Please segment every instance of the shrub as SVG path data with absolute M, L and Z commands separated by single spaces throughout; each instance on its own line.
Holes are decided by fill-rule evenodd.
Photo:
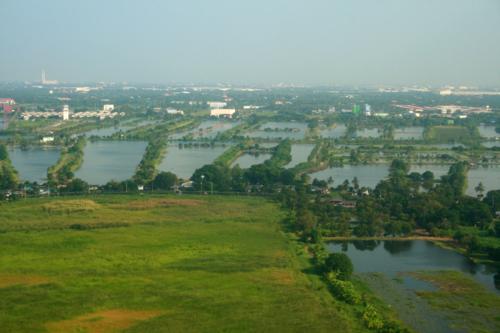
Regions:
M 380 330 L 384 327 L 384 323 L 383 319 L 380 315 L 376 310 L 374 306 L 370 304 L 368 304 L 363 312 L 362 319 L 366 326 L 370 329 Z
M 361 296 L 355 289 L 354 285 L 349 281 L 344 281 L 336 279 L 335 273 L 330 273 L 327 277 L 329 284 L 331 290 L 334 296 L 340 300 L 344 301 L 349 304 L 359 304 L 361 301 Z
M 342 253 L 331 253 L 326 259 L 324 265 L 324 272 L 327 273 L 334 272 L 339 279 L 344 280 L 349 280 L 351 276 L 353 271 L 353 267 L 352 263 L 350 259 L 346 254 Z

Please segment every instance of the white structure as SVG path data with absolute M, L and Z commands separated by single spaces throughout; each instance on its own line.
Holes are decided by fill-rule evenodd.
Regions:
M 69 120 L 69 107 L 68 105 L 64 105 L 62 111 L 62 115 L 63 121 Z
M 46 78 L 46 74 L 44 69 L 42 69 L 41 78 L 42 84 L 45 85 L 53 85 L 58 84 L 58 81 L 56 80 L 47 80 Z
M 260 106 L 252 105 L 247 105 L 243 106 L 243 109 L 246 110 L 255 110 L 260 108 Z
M 54 141 L 54 137 L 42 137 L 42 139 L 40 141 L 43 143 L 49 143 Z
M 114 111 L 114 105 L 112 104 L 104 104 L 103 107 L 103 111 L 106 112 L 110 112 Z
M 75 90 L 75 92 L 80 93 L 87 93 L 91 91 L 91 88 L 89 87 L 76 87 Z
M 367 104 L 365 104 L 365 115 L 367 116 L 371 116 L 372 111 L 371 110 L 371 105 Z
M 213 109 L 211 110 L 210 111 L 210 116 L 220 117 L 221 116 L 232 118 L 233 114 L 237 111 L 234 109 Z
M 172 115 L 184 115 L 184 111 L 173 108 L 168 107 L 166 110 L 167 114 Z
M 210 108 L 216 109 L 220 109 L 223 108 L 227 106 L 227 103 L 225 102 L 207 102 L 207 104 L 208 104 Z

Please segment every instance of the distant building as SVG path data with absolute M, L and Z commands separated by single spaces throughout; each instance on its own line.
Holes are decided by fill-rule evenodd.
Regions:
M 167 114 L 172 115 L 184 115 L 184 111 L 173 108 L 168 107 L 166 110 Z
M 367 116 L 371 116 L 372 111 L 371 110 L 371 105 L 367 104 L 365 104 L 365 115 Z
M 225 102 L 211 101 L 213 102 L 207 102 L 210 108 L 217 109 L 223 108 L 227 106 L 227 103 Z
M 244 108 L 242 109 L 246 110 L 250 110 L 259 109 L 260 107 L 261 106 L 251 105 L 246 105 L 242 107 Z
M 389 113 L 379 112 L 378 113 L 374 113 L 374 116 L 379 117 L 388 117 L 389 115 Z
M 112 104 L 104 104 L 103 107 L 103 111 L 106 112 L 110 112 L 114 111 L 114 105 Z
M 91 91 L 91 88 L 89 87 L 76 87 L 75 90 L 75 92 L 80 93 L 87 93 Z
M 10 98 L 0 98 L 0 105 L 15 105 L 16 103 L 14 99 Z
M 62 111 L 62 115 L 63 121 L 69 120 L 69 107 L 68 105 L 64 105 Z
M 50 136 L 48 137 L 42 137 L 42 139 L 40 141 L 43 143 L 49 143 L 54 141 L 54 137 Z
M 46 79 L 46 75 L 45 70 L 42 69 L 41 78 L 41 83 L 44 85 L 54 85 L 58 84 L 58 81 L 56 80 L 48 80 Z
M 360 106 L 355 104 L 353 107 L 352 112 L 355 114 L 360 114 L 361 112 L 361 108 Z
M 220 117 L 221 116 L 231 118 L 236 111 L 235 109 L 214 109 L 210 110 L 210 116 Z

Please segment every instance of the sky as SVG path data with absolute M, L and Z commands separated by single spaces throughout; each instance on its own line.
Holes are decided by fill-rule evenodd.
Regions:
M 225 83 L 259 85 L 275 84 L 388 86 L 393 85 L 459 85 L 500 87 L 500 0 L 179 0 L 175 1 L 165 0 L 0 0 L 2 23 L 0 30 L 0 81 L 40 80 L 41 68 L 46 70 L 48 79 L 72 82 L 201 83 Z

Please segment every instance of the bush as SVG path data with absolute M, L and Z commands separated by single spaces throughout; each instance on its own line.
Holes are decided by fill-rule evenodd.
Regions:
M 332 272 L 336 274 L 337 278 L 344 280 L 349 280 L 351 276 L 353 271 L 353 267 L 352 263 L 350 259 L 346 254 L 342 253 L 332 253 L 325 259 L 324 270 L 325 273 L 330 273 Z
M 339 299 L 349 304 L 353 304 L 353 305 L 361 303 L 361 296 L 355 289 L 354 285 L 349 281 L 344 281 L 336 279 L 335 273 L 330 273 L 327 277 L 328 282 L 331 290 L 334 296 Z
M 364 323 L 367 328 L 371 329 L 380 330 L 384 327 L 384 323 L 383 319 L 380 315 L 376 310 L 374 306 L 370 304 L 368 304 L 363 312 L 362 318 Z

